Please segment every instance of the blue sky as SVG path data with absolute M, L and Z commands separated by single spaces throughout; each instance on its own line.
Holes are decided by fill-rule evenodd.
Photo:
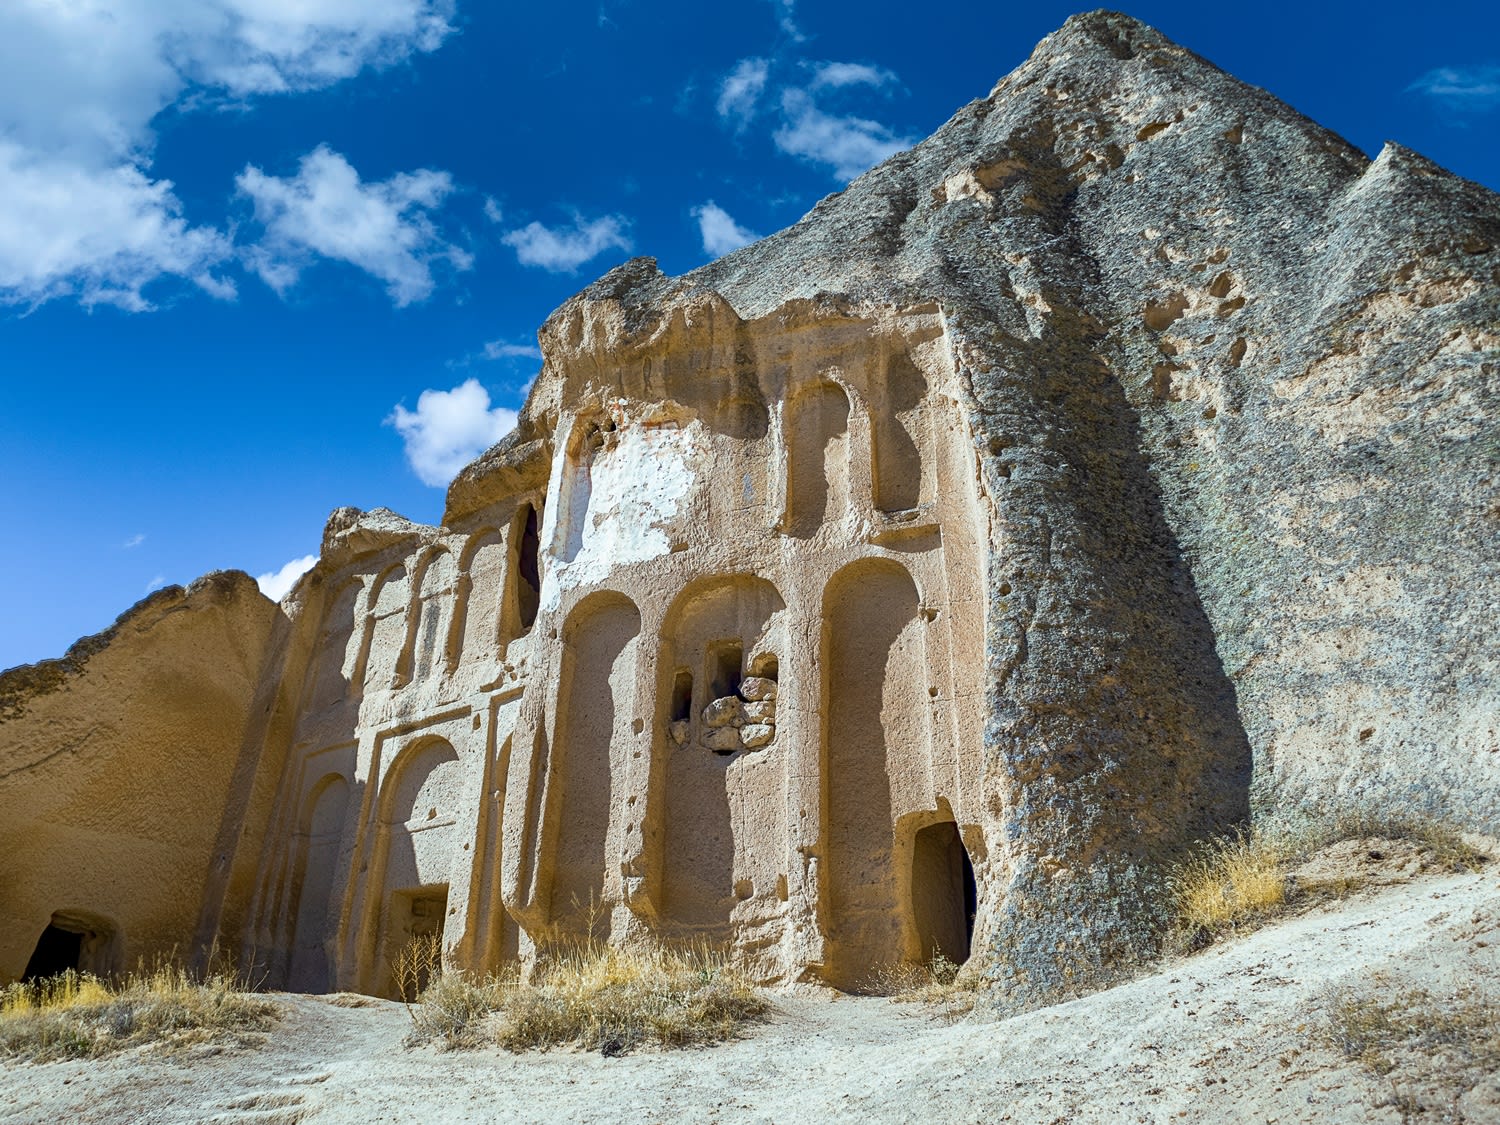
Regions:
M 792 222 L 866 166 L 926 135 L 1021 61 L 1078 7 L 1045 2 L 931 4 L 758 0 L 726 4 L 613 0 L 520 5 L 458 0 L 14 0 L 0 8 L 0 389 L 0 668 L 60 654 L 154 588 L 226 566 L 268 576 L 315 552 L 326 516 L 336 505 L 388 506 L 414 519 L 436 522 L 453 469 L 505 431 L 537 366 L 535 327 L 567 296 L 631 254 L 650 254 L 674 274 Z M 1373 154 L 1392 138 L 1493 189 L 1500 186 L 1500 11 L 1488 3 L 1140 4 L 1127 10 L 1245 80 L 1264 87 Z

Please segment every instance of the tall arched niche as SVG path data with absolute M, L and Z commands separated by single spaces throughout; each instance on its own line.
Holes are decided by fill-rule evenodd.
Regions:
M 706 577 L 692 583 L 675 600 L 664 621 L 657 675 L 657 753 L 653 759 L 665 798 L 660 813 L 662 915 L 667 925 L 723 944 L 731 935 L 731 922 L 760 911 L 776 910 L 776 891 L 784 871 L 785 807 L 783 771 L 776 753 L 780 739 L 776 713 L 783 599 L 773 584 L 764 578 L 744 574 Z
M 454 634 L 458 641 L 454 655 L 454 666 L 461 661 L 492 659 L 497 653 L 506 568 L 505 563 L 506 550 L 504 540 L 497 530 L 485 529 L 474 533 L 466 545 L 460 570 Z
M 846 392 L 835 382 L 823 380 L 796 393 L 785 406 L 785 434 L 787 465 L 785 528 L 791 534 L 800 538 L 813 535 L 824 523 L 841 521 L 850 503 L 849 425 L 850 405 Z
M 327 992 L 333 979 L 331 958 L 338 922 L 336 908 L 340 897 L 334 884 L 349 796 L 349 784 L 342 774 L 329 774 L 318 780 L 308 794 L 299 824 L 293 910 L 294 925 L 288 985 L 292 991 L 316 993 Z
M 389 996 L 397 994 L 392 971 L 403 947 L 415 937 L 442 933 L 446 916 L 450 875 L 459 845 L 456 830 L 464 783 L 462 762 L 453 746 L 441 738 L 424 738 L 410 743 L 391 765 L 379 805 L 379 853 L 375 876 L 379 887 L 378 924 L 379 939 L 369 985 L 372 991 Z
M 846 566 L 831 578 L 824 592 L 822 676 L 825 703 L 821 761 L 824 871 L 821 911 L 829 944 L 824 970 L 834 983 L 853 986 L 873 966 L 898 962 L 903 956 L 903 917 L 899 908 L 894 849 L 895 813 L 903 795 L 892 789 L 915 785 L 914 772 L 925 782 L 929 737 L 927 718 L 926 665 L 918 591 L 908 570 L 887 558 L 867 558 Z
M 330 597 L 320 626 L 318 642 L 309 676 L 310 684 L 305 712 L 316 714 L 343 701 L 350 696 L 359 650 L 356 614 L 362 585 L 357 577 L 342 584 Z
M 450 552 L 440 549 L 431 554 L 422 569 L 412 635 L 402 679 L 420 681 L 445 673 L 449 667 L 451 650 L 450 628 L 457 591 L 458 569 Z
M 359 685 L 370 690 L 384 690 L 396 686 L 396 672 L 403 653 L 407 635 L 407 616 L 410 593 L 409 577 L 405 565 L 397 563 L 381 573 L 374 583 L 371 603 L 367 650 L 365 655 L 363 675 L 359 679 Z
M 622 851 L 621 780 L 626 769 L 633 731 L 635 668 L 641 617 L 636 605 L 623 594 L 605 590 L 585 597 L 570 613 L 563 629 L 563 654 L 558 692 L 555 772 L 550 796 L 551 854 L 542 861 L 551 867 L 549 915 L 560 933 L 580 933 L 594 912 L 605 918 L 623 895 L 618 861 Z

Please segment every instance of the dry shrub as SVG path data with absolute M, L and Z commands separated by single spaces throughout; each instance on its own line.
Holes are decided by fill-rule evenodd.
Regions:
M 899 1003 L 921 1003 L 934 1008 L 939 1015 L 951 1021 L 971 1012 L 977 1003 L 979 995 L 987 986 L 987 981 L 977 973 L 961 974 L 961 966 L 939 951 L 926 963 L 905 962 L 877 967 L 866 982 L 866 989 L 874 994 L 886 996 Z
M 122 1049 L 151 1044 L 176 1047 L 227 1039 L 243 1045 L 253 1041 L 252 1034 L 266 1030 L 276 1016 L 275 1004 L 246 993 L 243 982 L 230 973 L 218 972 L 199 979 L 178 966 L 164 963 L 148 970 L 143 966 L 115 983 L 72 971 L 40 981 L 10 985 L 0 992 L 0 1056 L 37 1062 L 63 1058 L 98 1057 Z
M 454 973 L 442 975 L 425 991 L 415 1013 L 412 1042 L 438 1041 L 446 1047 L 469 1047 L 492 1042 L 516 1052 L 570 1044 L 612 1056 L 646 1045 L 673 1047 L 713 1043 L 733 1036 L 745 1023 L 762 1018 L 770 1007 L 747 979 L 720 956 L 707 950 L 623 950 L 590 941 L 555 955 L 527 982 L 514 973 L 476 983 Z
M 430 984 L 441 977 L 443 968 L 441 933 L 417 934 L 401 947 L 392 966 L 392 977 L 399 999 L 409 1005 L 415 1003 Z
M 1404 816 L 1356 809 L 1336 816 L 1321 836 L 1314 831 L 1309 838 L 1298 839 L 1300 851 L 1307 852 L 1337 841 L 1364 838 L 1411 841 L 1426 852 L 1429 865 L 1454 873 L 1478 871 L 1488 860 L 1487 854 L 1468 843 L 1459 829 L 1438 818 L 1415 815 Z
M 370 997 L 355 993 L 340 992 L 326 995 L 320 997 L 324 1002 L 337 1007 L 355 1009 L 373 1006 L 374 1002 Z

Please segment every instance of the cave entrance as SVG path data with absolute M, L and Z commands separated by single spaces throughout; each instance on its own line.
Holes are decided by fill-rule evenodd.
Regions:
M 953 963 L 962 965 L 970 956 L 977 904 L 977 888 L 972 864 L 954 821 L 942 821 L 920 829 L 914 838 L 911 889 L 912 912 L 922 962 L 928 962 L 939 953 Z
M 55 914 L 41 934 L 22 976 L 22 981 L 33 981 L 55 976 L 68 971 L 102 973 L 108 972 L 107 955 L 111 936 L 107 927 L 87 919 L 63 914 Z

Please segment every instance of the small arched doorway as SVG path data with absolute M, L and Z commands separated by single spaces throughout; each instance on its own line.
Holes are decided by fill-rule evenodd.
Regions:
M 23 981 L 39 980 L 69 971 L 106 975 L 113 970 L 114 930 L 109 923 L 97 917 L 71 912 L 57 912 L 40 935 L 22 977 Z
M 938 954 L 960 966 L 970 957 L 977 903 L 977 888 L 974 869 L 955 822 L 947 820 L 928 825 L 917 832 L 913 842 L 911 889 L 912 915 L 922 963 L 929 963 Z

